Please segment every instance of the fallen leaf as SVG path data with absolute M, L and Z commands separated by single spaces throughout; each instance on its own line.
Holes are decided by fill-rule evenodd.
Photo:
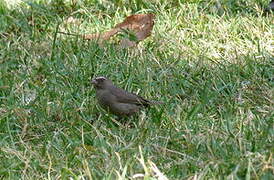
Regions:
M 133 41 L 128 40 L 130 39 L 125 38 L 123 39 L 122 39 L 120 43 L 121 47 L 125 48 L 128 47 L 132 47 L 137 45 L 137 43 Z
M 155 15 L 150 13 L 148 14 L 140 14 L 132 15 L 128 17 L 121 23 L 116 25 L 115 28 L 132 30 L 133 31 L 136 33 L 136 36 L 139 41 L 144 40 L 146 37 L 150 36 L 152 28 L 153 28 L 155 16 Z
M 151 35 L 151 31 L 153 27 L 154 23 L 155 15 L 151 13 L 147 14 L 139 14 L 128 16 L 123 22 L 118 24 L 112 29 L 111 30 L 104 33 L 90 34 L 84 35 L 84 39 L 88 40 L 95 39 L 99 40 L 99 43 L 108 39 L 113 36 L 119 32 L 123 32 L 127 34 L 133 33 L 134 37 L 135 36 L 134 40 L 131 39 L 127 37 L 121 40 L 121 46 L 124 47 L 131 47 L 136 45 L 139 41 L 143 40 L 149 36 Z

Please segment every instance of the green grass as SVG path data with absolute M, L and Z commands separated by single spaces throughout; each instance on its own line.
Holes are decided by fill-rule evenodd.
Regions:
M 262 16 L 262 6 L 266 6 L 268 1 L 245 0 L 237 1 L 200 0 L 182 1 L 112 1 L 89 0 L 81 1 L 57 1 L 49 2 L 40 0 L 9 7 L 0 0 L 0 164 L 0 179 L 11 179 L 130 179 L 141 173 L 145 179 L 159 179 L 165 176 L 169 179 L 273 179 L 274 125 L 274 66 L 273 15 Z M 115 116 L 105 113 L 97 104 L 94 90 L 90 84 L 90 78 L 105 75 L 119 86 L 133 92 L 137 92 L 146 98 L 163 101 L 164 105 L 153 107 L 140 113 L 137 117 L 129 118 L 133 123 L 132 128 L 115 124 Z M 84 34 L 106 31 L 124 19 L 129 14 L 151 12 L 156 14 L 155 25 L 151 37 L 140 43 L 137 48 L 121 49 L 117 44 L 118 38 L 114 37 L 103 47 L 99 47 L 95 42 L 85 41 L 80 38 L 56 33 L 58 31 Z M 71 15 L 76 21 L 72 23 L 66 21 Z

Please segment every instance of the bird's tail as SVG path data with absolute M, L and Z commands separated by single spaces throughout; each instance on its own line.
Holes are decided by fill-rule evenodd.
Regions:
M 151 100 L 149 102 L 150 105 L 157 105 L 164 104 L 164 102 Z

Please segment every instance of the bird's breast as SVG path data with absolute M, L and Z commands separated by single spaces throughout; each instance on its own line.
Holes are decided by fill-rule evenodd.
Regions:
M 115 102 L 115 98 L 110 92 L 106 91 L 98 91 L 97 94 L 98 101 L 100 105 L 106 107 L 111 106 L 112 103 Z

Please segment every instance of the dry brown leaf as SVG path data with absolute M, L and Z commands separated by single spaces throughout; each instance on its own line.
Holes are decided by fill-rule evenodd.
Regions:
M 121 47 L 123 47 L 123 48 L 136 46 L 138 44 L 134 41 L 130 41 L 129 39 L 125 38 L 123 39 L 122 39 L 120 43 Z
M 138 41 L 144 40 L 146 38 L 151 35 L 151 31 L 153 27 L 154 23 L 155 15 L 151 13 L 147 14 L 139 14 L 128 16 L 123 22 L 118 24 L 112 29 L 111 30 L 104 33 L 98 34 L 90 34 L 84 35 L 84 39 L 89 40 L 94 39 L 98 39 L 100 43 L 101 42 L 108 39 L 113 36 L 119 32 L 126 31 L 132 31 L 136 37 L 136 41 L 132 41 L 127 38 L 124 38 L 121 42 L 121 46 L 124 47 L 131 47 L 136 45 Z
M 138 40 L 143 40 L 151 34 L 152 27 L 153 29 L 155 15 L 150 13 L 148 14 L 138 14 L 129 16 L 121 23 L 116 25 L 115 28 L 119 28 L 120 30 L 125 29 L 134 31 Z

